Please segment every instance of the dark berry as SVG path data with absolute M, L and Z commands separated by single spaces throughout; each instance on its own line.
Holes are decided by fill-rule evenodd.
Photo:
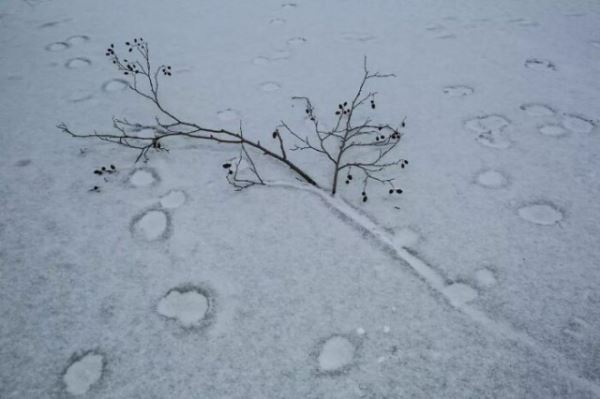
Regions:
M 225 169 L 227 169 L 231 167 L 231 164 L 229 163 L 225 163 L 221 166 Z

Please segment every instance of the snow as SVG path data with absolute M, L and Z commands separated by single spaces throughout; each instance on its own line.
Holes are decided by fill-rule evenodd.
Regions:
M 600 398 L 600 258 L 599 101 L 600 4 L 594 1 L 522 0 L 455 2 L 437 0 L 366 3 L 360 0 L 228 2 L 217 1 L 145 2 L 38 0 L 6 0 L 0 6 L 0 262 L 0 398 L 98 397 L 115 399 L 137 397 L 241 397 L 332 398 L 393 397 Z M 149 161 L 134 163 L 137 152 L 98 141 L 74 140 L 54 128 L 61 121 L 80 132 L 112 132 L 112 116 L 141 123 L 139 134 L 153 138 L 154 105 L 129 92 L 127 76 L 117 74 L 103 51 L 141 34 L 150 44 L 153 61 L 173 65 L 173 77 L 161 81 L 161 101 L 186 120 L 235 129 L 278 150 L 270 132 L 283 120 L 304 132 L 308 127 L 303 105 L 290 97 L 309 96 L 324 127 L 332 125 L 336 104 L 351 98 L 360 79 L 365 54 L 371 70 L 397 75 L 374 83 L 378 108 L 364 116 L 397 124 L 407 117 L 399 154 L 411 164 L 398 172 L 402 195 L 389 196 L 386 188 L 370 185 L 368 203 L 360 202 L 361 183 L 344 186 L 335 197 L 296 181 L 286 168 L 256 156 L 269 185 L 236 192 L 225 182 L 222 163 L 234 158 L 239 148 L 190 140 L 168 141 L 168 151 L 151 152 Z M 331 165 L 314 154 L 289 151 L 322 184 L 329 182 Z M 97 176 L 92 171 L 114 163 L 118 174 Z

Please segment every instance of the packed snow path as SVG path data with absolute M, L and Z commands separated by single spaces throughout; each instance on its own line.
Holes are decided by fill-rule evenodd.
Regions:
M 135 3 L 50 0 L 9 0 L 0 5 L 0 120 L 0 206 L 0 398 L 263 397 L 401 397 L 600 398 L 600 227 L 598 75 L 600 6 L 597 2 L 521 1 L 446 2 L 435 0 L 366 4 L 362 1 L 232 2 Z M 399 121 L 407 115 L 408 127 L 400 149 L 411 165 L 400 177 L 404 195 L 392 197 L 372 186 L 368 204 L 360 202 L 360 186 L 343 187 L 342 199 L 294 182 L 287 172 L 271 165 L 264 170 L 271 185 L 236 193 L 225 183 L 221 163 L 235 155 L 235 149 L 182 141 L 143 164 L 133 165 L 134 153 L 98 142 L 77 141 L 60 135 L 53 126 L 63 120 L 79 130 L 109 129 L 112 115 L 150 123 L 155 110 L 126 91 L 127 84 L 103 57 L 104 47 L 143 34 L 157 61 L 173 64 L 174 77 L 161 86 L 164 102 L 187 118 L 235 129 L 242 120 L 245 133 L 265 141 L 280 119 L 303 127 L 303 110 L 289 100 L 292 95 L 309 95 L 323 118 L 356 89 L 364 54 L 373 69 L 398 75 L 378 87 L 377 118 Z M 116 164 L 115 173 L 96 175 L 94 170 Z M 309 154 L 300 154 L 307 165 L 319 165 Z M 327 182 L 326 168 L 314 177 Z

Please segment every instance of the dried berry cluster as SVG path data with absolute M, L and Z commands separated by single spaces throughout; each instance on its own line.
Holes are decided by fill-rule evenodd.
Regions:
M 223 168 L 228 170 L 228 175 L 232 175 L 234 173 L 232 169 L 231 169 L 233 165 L 232 164 L 228 162 L 229 163 L 224 163 L 222 166 Z
M 101 175 L 106 174 L 112 174 L 116 172 L 116 167 L 112 164 L 108 167 L 102 166 L 101 168 L 94 170 L 94 174 L 101 176 Z
M 348 104 L 347 102 L 342 103 L 344 104 L 339 104 L 338 107 L 339 109 L 334 113 L 337 115 L 345 115 L 349 113 L 350 111 L 350 110 L 346 108 Z

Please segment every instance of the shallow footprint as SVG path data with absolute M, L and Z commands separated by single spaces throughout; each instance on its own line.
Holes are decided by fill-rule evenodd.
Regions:
M 61 51 L 65 50 L 70 47 L 68 43 L 62 42 L 56 42 L 48 44 L 44 48 L 48 51 L 54 52 Z
M 327 339 L 323 344 L 318 357 L 318 367 L 320 372 L 324 373 L 333 374 L 341 372 L 350 366 L 354 360 L 356 349 L 353 343 L 347 338 L 338 334 Z
M 159 301 L 157 308 L 157 312 L 163 316 L 170 319 L 174 319 L 185 328 L 205 326 L 211 307 L 210 297 L 205 289 L 198 287 L 186 286 L 172 289 Z
M 149 168 L 138 168 L 132 172 L 129 178 L 129 183 L 135 187 L 143 187 L 152 185 L 159 181 L 158 176 L 154 170 Z
M 553 116 L 556 112 L 550 107 L 543 104 L 531 103 L 527 104 L 520 105 L 520 109 L 526 112 L 528 115 L 536 117 L 540 116 Z
M 160 203 L 163 208 L 170 209 L 174 209 L 179 207 L 184 204 L 186 200 L 186 196 L 184 192 L 180 190 L 172 190 L 160 199 Z
M 72 395 L 82 395 L 89 391 L 92 385 L 98 382 L 101 378 L 104 366 L 104 359 L 102 355 L 94 352 L 89 352 L 80 357 L 75 357 L 67 369 L 63 376 L 63 382 L 68 393 Z
M 281 86 L 279 83 L 275 82 L 265 82 L 260 85 L 260 89 L 263 91 L 268 92 L 273 92 L 278 90 L 282 87 Z
M 69 60 L 65 63 L 65 67 L 69 69 L 76 69 L 86 67 L 91 65 L 91 61 L 86 58 L 78 57 Z
M 75 35 L 71 36 L 65 40 L 68 44 L 72 46 L 73 45 L 84 43 L 89 41 L 91 39 L 86 35 Z
M 287 44 L 294 46 L 302 45 L 306 43 L 307 41 L 307 39 L 303 37 L 294 37 L 287 40 Z
M 286 24 L 286 20 L 282 18 L 274 18 L 269 21 L 270 26 L 271 25 L 282 25 Z
M 167 213 L 161 210 L 154 209 L 145 212 L 137 216 L 132 223 L 132 234 L 139 237 L 148 242 L 166 238 L 168 231 L 169 218 Z
M 120 79 L 112 79 L 108 81 L 104 83 L 103 82 L 102 89 L 103 91 L 109 93 L 123 91 L 127 89 L 129 85 L 129 84 L 126 80 Z
M 532 203 L 534 204 L 525 205 L 518 209 L 518 215 L 523 219 L 534 224 L 545 225 L 552 225 L 563 219 L 563 213 L 550 203 Z
M 451 97 L 461 97 L 470 95 L 474 93 L 474 89 L 470 87 L 466 86 L 462 86 L 458 85 L 459 86 L 448 86 L 443 89 L 444 94 L 445 94 Z
M 444 288 L 443 292 L 454 306 L 460 306 L 473 300 L 477 298 L 478 294 L 477 290 L 470 286 L 466 284 L 462 283 L 452 283 Z
M 508 126 L 510 123 L 508 119 L 500 115 L 490 114 L 468 120 L 465 122 L 465 126 L 470 130 L 475 132 L 482 133 L 488 132 L 491 130 L 501 130 Z
M 498 171 L 494 170 L 487 170 L 479 173 L 476 178 L 476 182 L 481 186 L 488 188 L 501 188 L 507 186 L 508 180 L 503 174 Z
M 541 71 L 553 71 L 557 70 L 557 69 L 556 65 L 549 60 L 543 59 L 532 58 L 525 61 L 525 67 L 531 69 Z
M 475 272 L 475 280 L 477 281 L 478 285 L 482 287 L 487 288 L 491 287 L 497 284 L 497 279 L 493 271 L 486 268 L 482 268 Z
M 579 133 L 589 133 L 593 130 L 594 126 L 593 122 L 582 117 L 574 115 L 564 115 L 562 123 L 564 127 L 574 132 Z
M 548 124 L 540 127 L 539 128 L 539 132 L 543 135 L 553 137 L 558 137 L 563 136 L 568 134 L 567 130 L 561 126 L 556 124 Z

